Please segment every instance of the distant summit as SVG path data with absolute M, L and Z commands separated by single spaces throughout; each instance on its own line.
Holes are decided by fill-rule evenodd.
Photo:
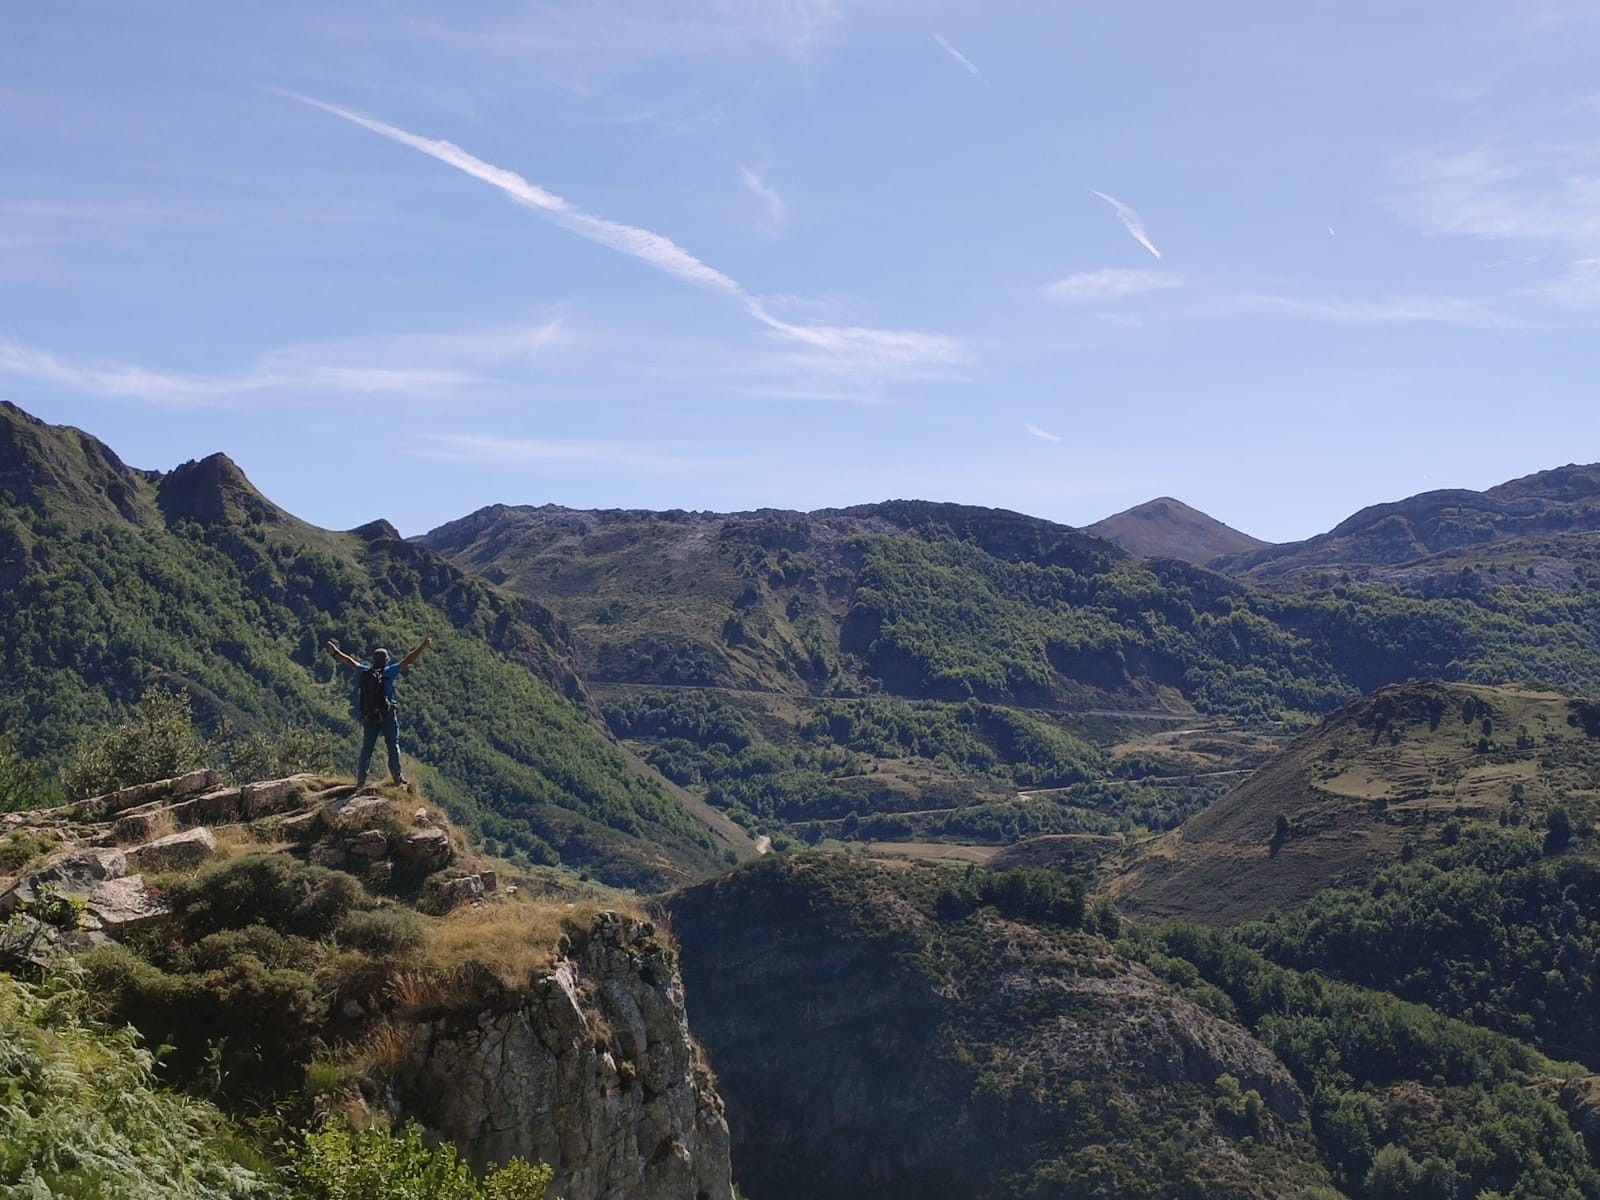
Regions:
M 1110 541 L 1126 551 L 1144 558 L 1174 558 L 1202 565 L 1219 556 L 1246 554 L 1271 545 L 1241 532 L 1173 498 L 1159 497 L 1085 527 L 1085 531 Z

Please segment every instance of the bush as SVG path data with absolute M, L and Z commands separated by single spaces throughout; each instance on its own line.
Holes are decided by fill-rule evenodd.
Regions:
M 118 1198 L 125 1200 L 203 1200 L 273 1195 L 266 1181 L 228 1157 L 221 1147 L 231 1142 L 226 1124 L 213 1107 L 158 1090 L 153 1083 L 154 1060 L 130 1029 L 98 1029 L 82 1020 L 83 995 L 72 982 L 58 977 L 37 988 L 0 973 L 0 1128 L 0 1195 Z
M 191 937 L 261 924 L 284 933 L 315 938 L 327 937 L 351 910 L 371 908 L 374 903 L 354 877 L 330 869 L 300 864 L 282 855 L 257 853 L 209 867 L 191 877 L 167 880 L 164 884 L 169 901 Z
M 84 959 L 97 1005 L 115 1022 L 132 1024 L 149 1043 L 168 1047 L 161 1066 L 163 1080 L 196 1088 L 218 1100 L 266 1102 L 296 1087 L 313 1052 L 324 1012 L 317 985 L 310 976 L 292 967 L 267 963 L 244 949 L 235 932 L 210 939 L 204 967 L 170 973 L 142 960 L 117 943 L 93 952 Z
M 336 749 L 332 734 L 287 724 L 273 737 L 257 729 L 245 737 L 227 741 L 226 757 L 228 775 L 237 782 L 283 777 L 301 772 L 326 773 L 333 771 Z
M 143 693 L 132 721 L 82 737 L 62 773 L 62 783 L 70 799 L 83 799 L 139 784 L 175 777 L 205 765 L 208 750 L 193 728 L 189 694 L 152 686 Z
M 403 909 L 381 908 L 368 911 L 352 911 L 345 916 L 336 930 L 335 939 L 340 946 L 379 956 L 398 957 L 420 948 L 425 938 L 422 922 L 413 914 Z
M 21 811 L 50 806 L 56 799 L 51 789 L 43 780 L 36 764 L 23 762 L 12 740 L 6 737 L 0 737 L 0 813 Z
M 355 1131 L 341 1125 L 330 1125 L 306 1135 L 302 1146 L 292 1151 L 293 1161 L 288 1173 L 294 1200 L 542 1200 L 553 1176 L 551 1168 L 514 1160 L 504 1167 L 490 1171 L 481 1188 L 453 1145 L 446 1143 L 431 1149 L 424 1144 L 421 1127 L 410 1121 L 398 1138 L 378 1129 Z

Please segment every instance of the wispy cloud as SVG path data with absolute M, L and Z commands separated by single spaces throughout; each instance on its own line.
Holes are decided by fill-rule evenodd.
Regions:
M 1131 236 L 1150 253 L 1159 260 L 1162 256 L 1145 231 L 1142 220 L 1137 212 L 1121 201 L 1105 193 L 1091 189 L 1093 195 L 1097 196 L 1111 206 L 1119 219 Z
M 975 64 L 940 34 L 936 32 L 931 36 L 956 62 L 975 78 L 987 84 L 987 79 Z
M 1482 147 L 1462 152 L 1413 157 L 1404 170 L 1405 187 L 1390 198 L 1391 208 L 1429 234 L 1511 240 L 1549 241 L 1591 247 L 1600 246 L 1600 155 L 1592 147 L 1546 146 L 1522 148 L 1516 159 L 1497 149 Z
M 1045 292 L 1051 299 L 1073 302 L 1092 302 L 1120 298 L 1137 294 L 1181 287 L 1185 282 L 1181 277 L 1163 272 L 1150 270 L 1108 268 L 1095 271 L 1072 274 L 1047 286 Z
M 1031 423 L 1026 423 L 1024 429 L 1029 435 L 1036 439 L 1051 443 L 1058 443 L 1063 441 L 1063 436 L 1048 432 Z
M 787 206 L 782 196 L 773 188 L 751 167 L 741 167 L 741 179 L 745 187 L 766 206 L 770 228 L 775 228 L 783 224 L 787 215 Z
M 1440 324 L 1479 328 L 1507 328 L 1518 323 L 1479 302 L 1452 297 L 1427 296 L 1393 297 L 1372 300 L 1335 297 L 1301 297 L 1262 292 L 1231 292 L 1207 298 L 1207 315 L 1288 317 L 1348 324 Z
M 701 455 L 676 455 L 615 442 L 514 437 L 492 434 L 441 434 L 430 438 L 409 452 L 414 457 L 499 464 L 556 463 L 577 463 L 668 472 L 694 472 L 717 466 L 729 466 L 730 462 Z
M 540 56 L 556 71 L 598 60 L 627 64 L 665 58 L 718 57 L 775 51 L 798 56 L 808 55 L 843 19 L 838 0 L 679 0 L 670 6 L 657 3 L 589 5 L 533 1 L 496 11 L 489 20 L 475 24 L 452 12 L 449 21 L 416 21 L 408 26 L 413 35 L 433 43 L 466 45 L 499 55 Z
M 221 405 L 271 393 L 287 400 L 324 401 L 331 396 L 449 396 L 486 381 L 481 369 L 498 364 L 530 361 L 561 335 L 560 317 L 538 325 L 466 334 L 431 334 L 290 347 L 269 352 L 241 369 L 217 372 L 183 372 L 152 369 L 138 364 L 77 362 L 0 337 L 0 374 L 109 400 L 128 400 L 175 408 Z
M 917 370 L 963 362 L 968 355 L 961 341 L 942 335 L 870 328 L 796 324 L 779 319 L 737 281 L 691 254 L 665 236 L 638 227 L 591 215 L 512 171 L 483 161 L 451 142 L 419 136 L 389 124 L 313 98 L 286 93 L 299 100 L 439 160 L 491 186 L 575 235 L 636 259 L 680 281 L 726 295 L 741 304 L 753 318 L 779 336 L 862 367 L 878 370 Z

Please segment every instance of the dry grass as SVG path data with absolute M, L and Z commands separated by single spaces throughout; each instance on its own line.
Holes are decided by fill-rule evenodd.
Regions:
M 891 842 L 879 842 L 868 845 L 869 852 L 876 856 L 915 860 L 983 864 L 1000 852 L 1000 847 L 949 843 Z
M 217 841 L 216 861 L 221 861 L 242 855 L 286 851 L 293 843 L 281 840 L 276 831 L 245 823 L 210 827 Z
M 587 929 L 599 912 L 619 907 L 615 904 L 595 899 L 566 903 L 551 903 L 518 895 L 478 907 L 464 907 L 449 913 L 434 925 L 422 954 L 420 971 L 444 984 L 463 982 L 463 973 L 475 975 L 486 970 L 508 990 L 526 989 L 536 974 L 549 969 L 558 957 L 561 938 Z

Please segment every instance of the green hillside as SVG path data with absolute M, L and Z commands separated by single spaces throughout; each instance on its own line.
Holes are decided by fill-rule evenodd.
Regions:
M 85 433 L 46 426 L 11 406 L 0 407 L 0 576 L 0 727 L 27 757 L 58 765 L 82 733 L 121 718 L 151 681 L 188 690 L 201 726 L 274 731 L 290 722 L 339 734 L 353 763 L 357 733 L 350 716 L 351 679 L 321 649 L 330 636 L 355 649 L 384 643 L 403 652 L 432 632 L 436 644 L 401 683 L 403 749 L 422 763 L 431 788 L 493 847 L 550 863 L 559 858 L 620 882 L 654 886 L 715 868 L 721 849 L 660 785 L 631 767 L 598 730 L 549 611 L 476 580 L 378 522 L 344 535 L 315 529 L 276 509 L 220 454 L 164 475 L 130 470 Z
M 1564 1098 L 1582 1071 L 1550 1061 L 1526 1045 L 1415 1003 L 1279 966 L 1231 935 L 1179 925 L 1108 942 L 1115 919 L 1084 903 L 1080 884 L 1052 872 L 989 872 L 875 863 L 853 856 L 806 854 L 764 861 L 670 898 L 694 1020 L 727 1101 L 736 1175 L 752 1193 L 770 1197 L 980 1195 L 1002 1197 L 1317 1197 L 1600 1197 L 1600 1178 Z
M 980 699 L 1002 704 L 1163 707 L 1261 719 L 1289 712 L 1322 713 L 1363 692 L 1410 678 L 1532 683 L 1578 691 L 1600 689 L 1600 576 L 1570 570 L 1564 581 L 1512 572 L 1475 574 L 1419 589 L 1349 585 L 1328 577 L 1325 586 L 1279 591 L 1238 582 L 1177 560 L 1134 561 L 1110 544 L 1063 526 L 998 510 L 896 502 L 812 513 L 689 514 L 493 508 L 438 529 L 422 540 L 464 567 L 548 604 L 572 630 L 579 669 L 591 682 L 730 687 L 796 694 L 885 692 L 911 699 Z
M 805 840 L 1003 845 L 1028 836 L 1168 829 L 1197 813 L 1261 761 L 1260 746 L 1369 691 L 1416 677 L 1600 692 L 1600 592 L 1575 559 L 1561 572 L 1490 571 L 1430 579 L 1417 588 L 1296 577 L 1292 585 L 1240 581 L 1173 559 L 1139 560 L 1084 532 L 1004 511 L 912 501 L 809 513 L 664 513 L 492 507 L 434 531 L 421 540 L 468 570 L 551 607 L 571 633 L 575 662 L 615 732 L 660 771 L 760 832 Z M 1205 752 L 1153 735 L 1161 729 L 1198 736 Z
M 1484 829 L 1545 832 L 1556 810 L 1575 829 L 1586 828 L 1600 813 L 1600 725 L 1593 702 L 1558 694 L 1460 685 L 1414 684 L 1388 688 L 1343 707 L 1177 831 L 1141 846 L 1111 885 L 1119 903 L 1133 914 L 1231 925 L 1308 901 L 1325 887 L 1364 886 L 1385 868 L 1413 856 L 1429 857 Z

